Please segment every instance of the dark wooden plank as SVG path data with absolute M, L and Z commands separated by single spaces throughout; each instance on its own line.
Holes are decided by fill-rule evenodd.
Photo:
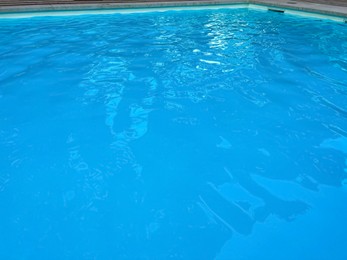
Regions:
M 177 0 L 125 0 L 0 0 L 0 6 L 20 6 L 31 5 L 29 6 L 36 5 L 42 5 L 63 4 L 88 4 L 99 3 L 97 4 L 104 3 L 134 3 L 155 2 L 177 2 Z M 197 1 L 195 0 L 184 0 L 185 2 L 190 1 Z M 204 2 L 204 0 L 199 1 Z

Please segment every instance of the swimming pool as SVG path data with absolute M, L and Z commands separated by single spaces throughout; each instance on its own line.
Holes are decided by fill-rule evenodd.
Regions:
M 347 135 L 347 24 L 242 8 L 238 9 L 208 10 L 154 13 L 43 17 L 0 21 L 0 259 L 305 259 L 346 259 L 347 233 L 347 191 L 346 187 Z

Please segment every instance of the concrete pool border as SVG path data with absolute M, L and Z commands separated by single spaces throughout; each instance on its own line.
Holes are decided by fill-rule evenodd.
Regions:
M 126 13 L 147 12 L 173 10 L 180 10 L 191 9 L 189 10 L 206 9 L 237 8 L 259 9 L 257 10 L 284 12 L 289 14 L 321 19 L 325 19 L 347 23 L 347 7 L 301 2 L 297 2 L 294 0 L 216 0 L 190 1 L 177 1 L 156 2 L 110 3 L 67 4 L 56 4 L 21 6 L 0 6 L 0 18 L 26 18 L 40 16 L 59 16 L 74 15 L 97 14 Z

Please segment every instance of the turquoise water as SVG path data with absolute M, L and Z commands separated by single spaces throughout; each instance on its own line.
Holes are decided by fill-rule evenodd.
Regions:
M 132 14 L 96 15 L 0 20 L 0 259 L 347 259 L 347 234 L 347 24 L 303 18 L 276 13 L 239 9 Z

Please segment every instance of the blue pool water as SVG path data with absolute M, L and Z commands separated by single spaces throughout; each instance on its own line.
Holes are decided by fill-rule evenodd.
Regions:
M 347 259 L 347 24 L 303 18 L 275 13 L 243 9 L 229 10 L 212 10 L 135 14 L 94 15 L 0 20 L 0 259 L 302 259 Z

